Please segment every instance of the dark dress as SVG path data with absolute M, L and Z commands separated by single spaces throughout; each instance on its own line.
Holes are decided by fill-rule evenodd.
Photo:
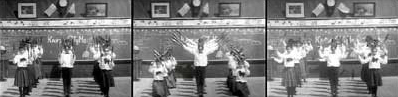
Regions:
M 285 67 L 285 68 L 282 80 L 282 86 L 289 87 L 295 87 L 297 86 L 296 75 L 294 71 L 295 71 L 294 68 L 295 67 Z
M 368 76 L 366 82 L 368 86 L 382 86 L 382 81 L 381 76 L 379 72 L 380 69 L 368 69 Z
M 16 70 L 15 75 L 14 86 L 23 87 L 28 87 L 32 85 L 32 84 L 28 77 L 28 72 L 26 67 L 18 67 Z

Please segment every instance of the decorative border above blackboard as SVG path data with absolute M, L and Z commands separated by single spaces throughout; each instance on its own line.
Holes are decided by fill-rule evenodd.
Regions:
M 117 26 L 124 27 L 130 27 L 131 25 L 131 19 L 95 19 L 83 20 L 79 19 L 81 20 L 1 20 L 0 23 L 0 27 L 5 28 L 31 27 L 108 27 L 113 27 Z
M 133 20 L 133 27 L 136 28 L 155 27 L 207 27 L 226 26 L 240 26 L 265 27 L 265 19 L 221 19 L 217 20 Z
M 341 19 L 321 20 L 267 20 L 267 28 L 286 28 L 305 27 L 316 27 L 314 28 L 323 27 L 376 27 L 395 26 L 395 28 L 398 24 L 398 18 L 391 18 L 389 19 Z
M 392 18 L 388 19 L 340 19 L 320 20 L 267 20 L 267 28 L 291 28 L 310 27 L 318 28 L 321 27 L 384 27 L 389 26 L 396 27 L 398 24 L 398 18 Z

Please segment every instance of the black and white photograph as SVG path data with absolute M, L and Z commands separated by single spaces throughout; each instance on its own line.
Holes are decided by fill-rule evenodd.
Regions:
M 304 3 L 286 3 L 286 17 L 304 17 Z
M 265 73 L 266 65 L 265 52 L 266 54 L 265 4 L 265 0 L 239 0 L 236 2 L 228 2 L 205 0 L 170 0 L 168 8 L 170 15 L 168 18 L 151 18 L 157 13 L 164 13 L 164 5 L 157 4 L 158 8 L 151 2 L 143 0 L 134 0 L 133 27 L 133 97 L 265 97 L 266 80 Z
M 238 16 L 236 17 L 240 16 L 241 12 L 240 13 L 241 9 L 241 3 L 220 3 L 219 6 L 219 14 L 220 12 L 219 16 L 229 17 L 234 16 Z
M 132 97 L 132 48 L 131 19 L 132 15 L 131 0 L 96 0 L 88 2 L 84 0 L 0 0 L 0 97 Z M 108 10 L 111 13 L 107 14 Z
M 36 18 L 36 3 L 18 3 L 18 17 L 21 18 Z
M 107 3 L 87 3 L 86 6 L 86 16 L 89 17 L 105 17 L 107 16 L 107 12 L 108 10 L 107 11 L 108 6 L 107 8 Z
M 169 18 L 170 16 L 170 3 L 168 2 L 152 2 L 151 5 L 151 12 L 152 18 Z
M 375 16 L 376 11 L 375 6 L 376 6 L 374 2 L 357 2 L 353 4 L 354 8 L 354 16 L 363 17 Z
M 396 97 L 398 86 L 396 82 L 398 81 L 397 63 L 398 53 L 396 50 L 398 39 L 397 28 L 398 20 L 396 11 L 398 10 L 396 1 L 376 1 L 372 2 L 362 1 L 340 0 L 297 0 L 293 1 L 275 0 L 266 0 L 267 14 L 266 20 L 267 24 L 266 31 L 267 48 L 266 55 L 267 67 L 266 71 L 267 97 L 369 97 Z M 301 18 L 285 18 L 284 13 L 299 13 L 299 11 L 290 11 L 291 9 L 295 10 L 299 8 L 294 7 L 282 6 L 287 3 L 300 3 L 305 10 Z

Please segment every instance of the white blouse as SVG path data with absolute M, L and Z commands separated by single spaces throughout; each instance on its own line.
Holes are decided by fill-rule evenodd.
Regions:
M 342 46 L 338 47 L 340 46 L 338 46 L 335 51 L 335 53 L 332 53 L 331 48 L 331 46 L 328 47 L 324 49 L 326 50 L 322 52 L 320 50 L 319 53 L 320 57 L 325 59 L 327 62 L 327 67 L 339 67 L 341 65 L 340 60 L 344 58 L 346 58 L 347 54 L 346 56 L 345 50 L 345 46 L 344 45 Z
M 155 80 L 163 80 L 165 79 L 163 78 L 168 76 L 167 73 L 168 72 L 166 67 L 162 64 L 159 64 L 161 66 L 157 67 L 157 65 L 159 65 L 155 62 L 150 63 L 153 65 L 149 68 L 149 72 L 153 74 L 154 81 Z M 155 74 L 158 72 L 159 72 L 159 74 Z
M 28 56 L 27 52 L 26 52 L 22 54 L 18 54 L 14 57 L 13 62 L 15 64 L 17 64 L 17 67 L 27 67 L 28 63 Z
M 113 53 L 109 55 L 106 55 L 102 56 L 99 62 L 99 65 L 100 69 L 105 70 L 112 70 L 115 65 L 114 61 L 112 60 L 117 56 Z
M 279 63 L 283 63 L 285 67 L 294 67 L 295 62 L 294 61 L 295 58 L 297 58 L 296 56 L 298 55 L 292 51 L 290 53 L 286 52 L 285 52 L 281 54 L 278 53 L 280 52 L 277 52 L 279 57 L 280 58 L 274 58 L 275 61 Z
M 75 55 L 71 53 L 68 54 L 63 51 L 60 55 L 59 59 L 58 59 L 61 66 L 61 67 L 68 68 L 73 68 L 73 65 L 76 59 Z
M 375 54 L 377 55 L 367 56 L 364 58 L 360 56 L 359 59 L 362 64 L 367 63 L 369 63 L 369 69 L 378 69 L 382 68 L 379 66 L 382 64 L 387 64 L 388 62 L 388 58 L 387 56 L 383 57 L 382 58 L 380 54 Z

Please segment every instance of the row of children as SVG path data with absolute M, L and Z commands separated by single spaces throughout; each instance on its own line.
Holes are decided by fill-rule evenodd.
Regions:
M 387 50 L 384 44 L 377 39 L 367 36 L 365 40 L 365 43 L 358 39 L 350 49 L 357 55 L 360 62 L 364 65 L 362 70 L 362 74 L 361 78 L 366 82 L 370 93 L 373 97 L 377 97 L 377 87 L 382 85 L 381 77 L 379 72 L 380 64 L 387 64 Z M 282 83 L 282 85 L 286 87 L 288 93 L 288 97 L 291 97 L 296 94 L 295 88 L 299 85 L 300 81 L 297 77 L 299 73 L 296 72 L 300 71 L 294 68 L 298 63 L 297 61 L 302 59 L 311 49 L 311 47 L 301 46 L 308 49 L 304 49 L 300 50 L 300 43 L 290 38 L 286 46 L 285 52 L 281 54 L 282 53 L 277 52 L 277 57 L 271 57 L 279 63 L 283 63 L 285 68 Z M 321 60 L 327 62 L 327 69 L 330 85 L 331 94 L 333 97 L 338 95 L 338 81 L 339 71 L 341 63 L 340 64 L 341 59 L 346 58 L 348 54 L 347 47 L 340 38 L 331 39 L 331 40 L 327 47 L 323 47 L 323 45 L 318 45 L 318 53 Z
M 195 77 L 197 88 L 197 93 L 199 97 L 203 97 L 204 94 L 207 94 L 204 89 L 205 85 L 205 79 L 206 69 L 208 62 L 207 56 L 217 50 L 221 43 L 226 37 L 226 35 L 207 37 L 209 38 L 202 37 L 196 40 L 187 38 L 180 33 L 173 33 L 172 41 L 176 43 L 177 45 L 182 46 L 185 50 L 194 55 Z M 153 87 L 153 97 L 166 97 L 170 95 L 169 88 L 176 88 L 175 83 L 176 79 L 174 75 L 177 62 L 174 57 L 172 57 L 170 53 L 171 49 L 168 49 L 164 54 L 160 55 L 155 50 L 155 62 L 152 62 L 152 66 L 149 70 L 154 76 Z M 229 61 L 228 65 L 230 70 L 227 79 L 227 85 L 228 87 L 234 95 L 238 95 L 240 97 L 246 97 L 251 94 L 247 85 L 247 80 L 244 78 L 250 74 L 249 68 L 249 64 L 243 54 L 243 50 L 231 49 L 227 54 Z M 173 85 L 169 85 L 169 83 L 173 83 Z
M 28 38 L 21 41 L 19 49 L 17 53 L 13 59 L 13 63 L 17 65 L 17 69 L 15 74 L 15 78 L 14 85 L 19 87 L 20 96 L 24 97 L 29 94 L 34 86 L 38 83 L 38 79 L 42 77 L 41 72 L 41 63 L 40 59 L 44 52 L 42 46 L 37 44 L 37 40 L 32 39 Z M 112 48 L 110 38 L 106 39 L 100 37 L 97 41 L 95 45 L 91 47 L 91 52 L 93 53 L 93 57 L 95 62 L 94 66 L 99 68 L 94 68 L 93 73 L 95 81 L 99 84 L 101 91 L 105 97 L 109 97 L 109 87 L 114 87 L 114 82 L 112 74 L 112 70 L 115 65 L 114 60 L 116 56 L 113 52 L 111 48 Z M 75 64 L 76 58 L 73 47 L 74 47 L 74 39 L 62 39 L 62 49 L 59 55 L 58 60 L 60 65 L 59 66 L 61 71 L 64 90 L 64 96 L 69 97 L 71 93 L 71 80 L 73 68 Z

